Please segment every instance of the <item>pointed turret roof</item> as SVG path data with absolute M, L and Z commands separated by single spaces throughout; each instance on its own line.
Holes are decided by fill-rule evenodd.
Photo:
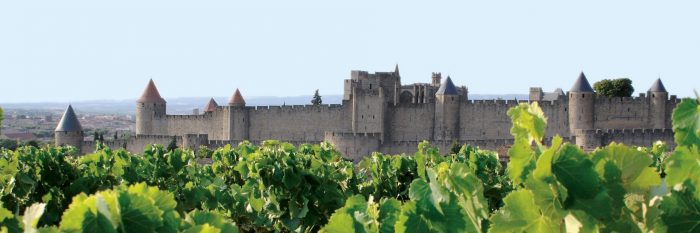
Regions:
M 653 84 L 650 88 L 649 91 L 650 92 L 667 92 L 667 91 L 660 78 L 658 78 Z
M 82 131 L 82 128 L 80 123 L 71 105 L 69 105 L 67 109 L 65 111 L 55 130 L 55 131 L 72 132 L 77 132 Z
M 583 72 L 581 72 L 578 78 L 570 90 L 570 92 L 594 92 L 594 91 Z
M 233 95 L 230 99 L 228 104 L 231 106 L 245 106 L 245 101 L 242 96 L 238 88 Z
M 149 82 L 142 95 L 137 101 L 139 103 L 166 103 L 166 102 L 160 95 L 152 79 L 150 79 Z
M 436 95 L 458 95 L 458 93 L 457 89 L 453 83 L 449 75 L 444 82 L 442 84 L 436 93 Z
M 399 69 L 398 64 L 396 64 L 394 73 L 395 73 L 396 76 L 400 76 L 399 71 Z
M 203 112 L 214 112 L 218 106 L 218 105 L 214 99 L 215 98 L 211 98 L 207 104 L 204 108 Z

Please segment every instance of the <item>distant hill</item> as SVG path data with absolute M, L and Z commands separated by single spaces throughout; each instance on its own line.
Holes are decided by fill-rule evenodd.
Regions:
M 100 100 L 80 101 L 71 103 L 77 112 L 92 113 L 135 114 L 135 99 L 128 99 L 126 100 Z M 302 105 L 309 104 L 312 96 L 295 96 L 283 97 L 261 96 L 245 97 L 247 106 L 285 105 Z M 190 114 L 194 108 L 202 109 L 209 99 L 208 97 L 182 97 L 180 98 L 167 98 L 167 110 L 169 114 Z M 68 104 L 64 102 L 41 102 L 39 103 L 0 103 L 3 108 L 7 109 L 40 110 L 54 112 L 62 112 Z M 518 94 L 506 94 L 502 95 L 490 94 L 470 94 L 469 98 L 474 100 L 489 99 L 497 99 L 499 98 L 508 100 L 519 99 L 519 100 L 528 99 L 528 95 Z M 324 104 L 340 104 L 342 101 L 342 95 L 324 95 L 322 98 Z M 216 102 L 220 105 L 226 105 L 228 101 L 228 97 L 215 97 Z

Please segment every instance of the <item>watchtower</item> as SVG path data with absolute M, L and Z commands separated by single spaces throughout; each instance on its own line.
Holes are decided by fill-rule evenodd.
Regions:
M 83 132 L 82 127 L 71 105 L 70 104 L 65 111 L 60 121 L 55 130 L 55 146 L 71 146 L 81 149 L 84 136 Z
M 668 93 L 665 88 L 660 78 L 658 78 L 649 89 L 647 94 L 650 99 L 650 118 L 651 124 L 653 128 L 658 129 L 668 128 L 666 124 L 666 105 L 668 98 Z
M 166 102 L 160 95 L 152 79 L 150 79 L 141 97 L 137 100 L 136 115 L 136 135 L 166 135 L 167 127 L 161 124 L 161 118 L 165 117 L 166 113 Z
M 459 122 L 460 102 L 461 98 L 457 89 L 448 75 L 445 81 L 440 87 L 436 93 L 435 121 L 434 136 L 435 140 L 452 140 L 459 137 Z
M 244 140 L 248 139 L 249 135 L 249 126 L 249 115 L 247 110 L 245 101 L 240 92 L 237 88 L 229 101 L 229 118 L 228 118 L 230 131 L 229 138 L 231 140 Z
M 569 92 L 569 121 L 570 131 L 573 135 L 578 130 L 590 130 L 594 129 L 594 106 L 596 95 L 585 75 L 582 71 Z

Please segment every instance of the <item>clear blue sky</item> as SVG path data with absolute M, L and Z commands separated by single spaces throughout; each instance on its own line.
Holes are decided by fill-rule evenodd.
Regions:
M 645 91 L 659 75 L 672 95 L 691 96 L 700 79 L 700 4 L 696 1 L 497 1 L 312 1 L 142 1 L 131 0 L 110 1 L 18 1 L 0 1 L 0 102 L 75 101 L 98 99 L 136 99 L 152 76 L 164 97 L 229 96 L 239 87 L 244 96 L 281 96 L 310 95 L 317 88 L 324 94 L 342 94 L 342 79 L 348 78 L 351 70 L 390 71 L 399 63 L 403 83 L 430 82 L 430 72 L 437 71 L 451 75 L 456 84 L 468 86 L 471 93 L 487 94 L 526 93 L 531 86 L 542 86 L 547 92 L 559 86 L 568 90 L 581 70 L 585 71 L 591 82 L 605 78 L 630 77 L 638 91 Z

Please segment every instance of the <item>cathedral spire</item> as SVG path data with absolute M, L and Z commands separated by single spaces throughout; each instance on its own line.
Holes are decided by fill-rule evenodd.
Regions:
M 395 67 L 395 71 L 394 72 L 396 76 L 400 76 L 398 62 Z
M 166 103 L 166 102 L 160 95 L 152 79 L 150 79 L 149 82 L 142 95 L 137 101 L 139 103 Z

